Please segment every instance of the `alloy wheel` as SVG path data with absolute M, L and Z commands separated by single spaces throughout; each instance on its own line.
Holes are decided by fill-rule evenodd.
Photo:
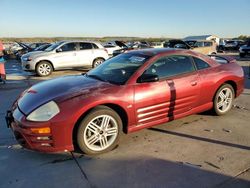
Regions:
M 118 135 L 118 124 L 114 118 L 112 116 L 108 115 L 101 115 L 94 118 L 89 122 L 84 131 L 84 141 L 87 147 L 92 150 L 95 151 L 101 151 L 106 149 L 112 145 L 116 139 Z
M 103 60 L 102 59 L 98 59 L 94 61 L 94 67 L 96 67 L 103 63 Z
M 46 76 L 50 74 L 51 73 L 51 69 L 50 65 L 46 64 L 48 63 L 42 63 L 44 64 L 40 64 L 38 68 L 39 73 L 44 76 Z
M 226 112 L 231 106 L 232 105 L 233 97 L 233 93 L 231 89 L 229 88 L 225 88 L 221 90 L 217 98 L 217 105 L 216 103 L 218 111 L 220 111 L 222 113 Z

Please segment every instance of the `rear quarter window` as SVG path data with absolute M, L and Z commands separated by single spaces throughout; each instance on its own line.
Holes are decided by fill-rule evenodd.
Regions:
M 202 60 L 199 58 L 193 57 L 193 59 L 195 63 L 197 69 L 200 70 L 205 69 L 210 67 L 210 65 L 206 62 Z

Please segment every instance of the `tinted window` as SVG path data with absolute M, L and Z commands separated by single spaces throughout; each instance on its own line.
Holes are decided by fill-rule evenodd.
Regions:
M 91 43 L 80 43 L 80 50 L 84 50 L 91 49 L 93 48 Z
M 205 46 L 204 45 L 204 43 L 202 42 L 196 42 L 194 46 L 201 47 Z
M 195 63 L 198 70 L 204 69 L 210 67 L 210 65 L 204 61 L 198 58 L 194 57 L 193 58 Z
M 188 56 L 167 56 L 169 57 L 165 57 L 158 60 L 148 69 L 143 73 L 146 74 L 154 74 L 158 75 L 160 79 L 163 78 L 177 75 L 194 71 L 195 70 L 191 60 Z
M 212 46 L 212 42 L 204 42 L 204 46 Z
M 175 44 L 174 47 L 175 48 L 188 49 L 188 47 L 184 44 Z
M 61 47 L 62 51 L 75 51 L 76 49 L 76 43 L 68 43 L 66 44 Z

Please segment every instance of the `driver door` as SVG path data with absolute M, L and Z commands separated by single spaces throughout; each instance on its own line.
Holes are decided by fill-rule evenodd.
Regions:
M 168 111 L 169 101 L 171 101 L 171 90 L 169 86 L 167 84 L 165 80 L 163 80 L 156 82 L 152 82 L 140 83 L 136 85 L 135 86 L 134 102 L 136 121 L 137 126 L 144 126 L 142 127 L 150 126 L 155 123 L 157 124 L 162 123 L 167 121 L 167 117 Z
M 192 109 L 198 105 L 198 98 L 200 91 L 199 77 L 195 69 L 192 61 L 190 57 L 186 56 L 178 55 L 168 56 L 161 58 L 151 65 L 143 74 L 153 74 L 158 76 L 160 80 L 156 82 L 143 83 L 139 83 L 135 85 L 135 93 L 134 97 L 135 107 L 135 115 L 137 119 L 137 126 L 148 127 L 157 124 L 166 122 L 185 115 Z
M 70 68 L 77 67 L 78 62 L 76 50 L 77 46 L 77 43 L 75 42 L 70 42 L 63 45 L 59 48 L 56 51 L 56 53 L 53 58 L 53 62 L 55 67 L 62 68 Z

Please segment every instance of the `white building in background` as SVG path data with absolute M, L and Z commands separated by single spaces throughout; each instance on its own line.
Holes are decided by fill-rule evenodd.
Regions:
M 190 36 L 186 37 L 183 39 L 184 41 L 191 40 L 214 40 L 215 41 L 217 45 L 219 45 L 220 39 L 220 38 L 214 35 L 202 35 L 200 36 Z

